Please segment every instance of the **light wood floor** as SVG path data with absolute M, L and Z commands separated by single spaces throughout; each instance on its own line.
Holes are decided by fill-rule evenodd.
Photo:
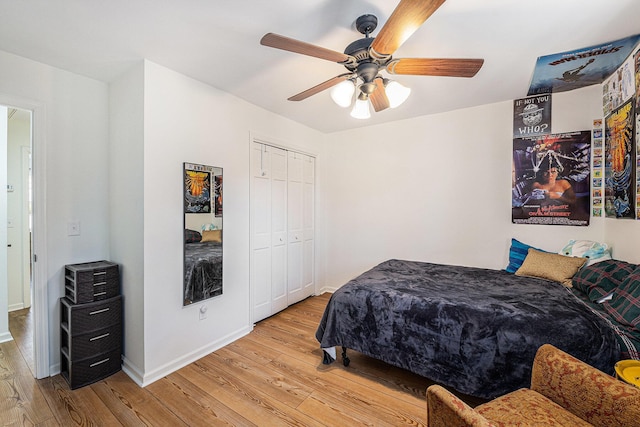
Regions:
M 26 331 L 30 319 L 27 309 L 10 316 L 10 329 L 16 340 L 0 344 L 0 425 L 23 426 L 213 426 L 221 425 L 246 426 L 354 426 L 359 425 L 392 426 L 425 426 L 425 389 L 432 383 L 426 379 L 367 357 L 354 351 L 348 352 L 352 363 L 345 369 L 340 360 L 330 365 L 323 365 L 315 332 L 330 294 L 324 294 L 303 301 L 272 317 L 258 323 L 251 333 L 239 340 L 179 370 L 144 388 L 139 388 L 123 371 L 87 387 L 71 391 L 60 375 L 37 381 L 33 377 L 30 345 L 31 337 Z M 472 405 L 478 403 L 463 396 Z

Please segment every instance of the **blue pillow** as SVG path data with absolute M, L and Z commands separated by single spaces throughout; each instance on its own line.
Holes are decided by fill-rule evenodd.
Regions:
M 505 270 L 510 273 L 515 273 L 520 267 L 524 261 L 528 253 L 528 249 L 532 248 L 542 252 L 548 252 L 543 250 L 523 243 L 517 240 L 512 238 L 511 241 L 511 245 L 509 253 L 509 263 Z

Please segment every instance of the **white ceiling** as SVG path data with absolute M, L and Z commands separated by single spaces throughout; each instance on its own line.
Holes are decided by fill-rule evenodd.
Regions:
M 414 35 L 395 52 L 394 57 L 440 57 L 485 58 L 485 65 L 474 78 L 395 76 L 396 80 L 412 88 L 411 98 L 402 106 L 373 114 L 370 120 L 359 120 L 349 117 L 349 111 L 334 104 L 326 91 L 299 102 L 286 101 L 289 97 L 346 71 L 340 64 L 262 46 L 258 42 L 266 32 L 273 32 L 341 52 L 352 41 L 363 36 L 354 29 L 355 18 L 367 12 L 379 18 L 378 32 L 399 1 L 368 0 L 0 0 L 0 49 L 79 74 L 107 82 L 112 81 L 134 64 L 144 58 L 233 94 L 253 104 L 324 132 L 330 132 L 524 97 L 527 93 L 537 57 L 599 44 L 640 33 L 640 0 L 447 0 Z

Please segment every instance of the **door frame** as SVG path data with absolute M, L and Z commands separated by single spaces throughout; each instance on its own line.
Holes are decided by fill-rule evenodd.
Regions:
M 31 239 L 32 243 L 32 296 L 33 334 L 34 340 L 33 344 L 35 365 L 35 378 L 40 379 L 50 376 L 49 320 L 49 308 L 47 286 L 46 220 L 46 160 L 45 133 L 46 113 L 44 104 L 25 98 L 12 96 L 0 93 L 0 104 L 7 106 L 31 111 L 31 127 L 32 131 L 31 152 L 31 157 L 33 201 L 33 226 Z

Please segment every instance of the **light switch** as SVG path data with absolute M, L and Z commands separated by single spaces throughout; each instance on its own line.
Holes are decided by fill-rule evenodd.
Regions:
M 68 223 L 68 236 L 76 236 L 80 235 L 80 222 L 78 221 L 71 221 L 69 222 Z

